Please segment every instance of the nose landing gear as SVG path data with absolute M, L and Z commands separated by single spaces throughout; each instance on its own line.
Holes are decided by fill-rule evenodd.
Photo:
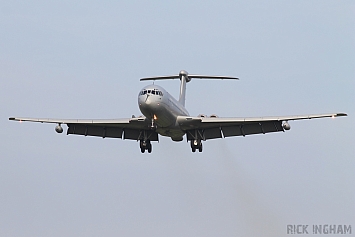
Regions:
M 155 120 L 157 120 L 157 116 L 154 114 L 151 120 L 151 124 L 150 129 L 155 131 L 157 128 L 157 124 L 156 126 Z
M 202 152 L 202 144 L 201 140 L 191 140 L 191 146 L 192 152 L 195 152 L 196 150 L 197 148 L 199 152 Z
M 152 130 L 156 130 L 157 126 L 156 127 L 155 121 L 153 118 L 151 121 L 150 129 Z
M 152 152 L 152 146 L 150 141 L 149 140 L 143 141 L 145 140 L 140 140 L 140 148 L 142 153 L 145 153 L 145 150 L 149 151 L 147 152 L 150 153 Z

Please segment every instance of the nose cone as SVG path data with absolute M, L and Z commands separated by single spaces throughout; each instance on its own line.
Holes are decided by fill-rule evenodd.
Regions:
M 155 96 L 149 95 L 140 95 L 138 99 L 139 107 L 142 113 L 147 117 L 149 117 L 157 113 L 160 107 L 160 101 Z
M 144 102 L 146 105 L 150 105 L 154 103 L 154 99 L 150 96 L 148 94 Z
M 153 100 L 151 97 L 152 96 L 150 96 L 146 94 L 147 95 L 143 95 L 139 96 L 138 101 L 139 105 L 142 106 L 146 106 L 152 104 Z

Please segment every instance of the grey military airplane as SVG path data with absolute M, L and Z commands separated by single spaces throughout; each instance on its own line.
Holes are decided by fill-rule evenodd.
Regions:
M 241 117 L 225 118 L 220 118 L 216 115 L 207 116 L 202 114 L 195 116 L 190 116 L 185 107 L 186 84 L 193 79 L 226 79 L 239 80 L 235 77 L 196 75 L 189 75 L 186 71 L 182 70 L 178 75 L 143 78 L 140 81 L 175 79 L 180 79 L 180 90 L 179 101 L 172 96 L 163 88 L 155 84 L 144 87 L 140 92 L 138 96 L 138 104 L 143 116 L 120 119 L 52 119 L 10 117 L 9 120 L 48 123 L 52 123 L 57 124 L 55 130 L 58 134 L 63 132 L 62 124 L 68 125 L 67 134 L 72 134 L 88 136 L 92 136 L 127 139 L 135 140 L 140 142 L 140 149 L 143 154 L 145 151 L 152 152 L 152 141 L 158 141 L 159 137 L 158 134 L 169 137 L 174 141 L 182 141 L 185 134 L 193 152 L 197 151 L 202 152 L 202 141 L 219 138 L 235 136 L 243 136 L 255 134 L 261 134 L 284 131 L 291 129 L 288 121 L 295 120 L 331 117 L 348 116 L 344 113 L 339 113 L 293 116 L 261 117 L 239 118 Z

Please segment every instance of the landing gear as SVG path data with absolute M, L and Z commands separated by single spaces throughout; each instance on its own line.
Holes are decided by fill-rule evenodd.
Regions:
M 156 130 L 157 127 L 155 123 L 156 116 L 154 114 L 154 116 L 151 121 L 151 127 L 150 125 L 151 130 Z
M 145 153 L 145 150 L 149 151 L 147 152 L 150 153 L 152 152 L 152 146 L 150 141 L 148 140 L 146 141 L 142 140 L 141 139 L 140 144 L 141 153 Z
M 191 146 L 192 152 L 195 152 L 196 150 L 197 148 L 199 152 L 202 152 L 202 144 L 201 140 L 191 140 Z

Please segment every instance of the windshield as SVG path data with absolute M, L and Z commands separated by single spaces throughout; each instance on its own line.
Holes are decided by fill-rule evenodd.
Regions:
M 163 96 L 163 93 L 159 90 L 158 89 L 148 90 L 145 89 L 143 90 L 139 93 L 139 95 L 143 95 L 147 94 L 150 95 L 154 95 Z

